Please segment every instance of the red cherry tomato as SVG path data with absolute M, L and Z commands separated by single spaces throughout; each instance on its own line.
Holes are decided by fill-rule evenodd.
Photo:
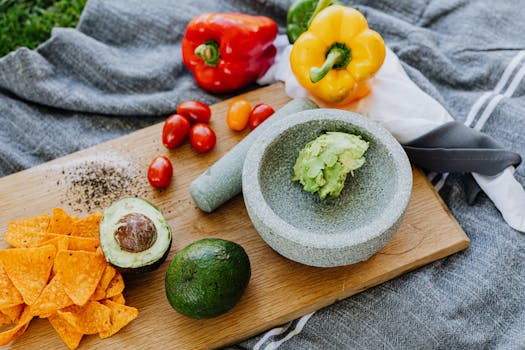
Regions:
M 152 187 L 159 188 L 163 188 L 167 187 L 170 183 L 173 175 L 173 168 L 171 162 L 167 157 L 163 156 L 156 156 L 152 161 L 148 169 L 148 180 Z
M 254 129 L 258 126 L 263 122 L 275 112 L 273 108 L 270 106 L 266 104 L 257 104 L 252 110 L 249 117 L 249 128 Z
M 178 114 L 174 114 L 167 119 L 164 124 L 162 134 L 162 142 L 164 146 L 170 149 L 180 146 L 186 138 L 189 132 L 191 126 L 188 120 L 182 116 Z
M 213 149 L 216 143 L 216 137 L 215 133 L 211 127 L 207 124 L 203 123 L 198 123 L 193 125 L 190 131 L 190 143 L 195 150 L 200 153 L 208 152 Z
M 208 123 L 211 117 L 211 111 L 209 106 L 199 101 L 192 100 L 186 101 L 179 104 L 177 109 L 177 113 L 187 118 L 189 122 L 193 124 L 198 123 Z

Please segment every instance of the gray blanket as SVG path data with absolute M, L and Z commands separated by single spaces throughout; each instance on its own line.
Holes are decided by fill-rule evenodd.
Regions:
M 0 177 L 81 149 L 163 120 L 181 100 L 198 98 L 210 104 L 225 97 L 208 95 L 198 88 L 181 62 L 180 44 L 187 21 L 203 11 L 236 11 L 271 16 L 283 27 L 289 1 L 274 0 L 171 1 L 166 0 L 89 0 L 77 29 L 55 29 L 52 38 L 35 51 L 20 49 L 0 59 Z M 311 318 L 289 323 L 280 331 L 264 334 L 239 344 L 240 348 L 272 349 L 279 344 L 281 349 L 374 349 L 379 348 L 408 349 L 525 349 L 525 236 L 509 228 L 491 202 L 482 194 L 473 205 L 468 207 L 460 176 L 452 174 L 444 181 L 437 176 L 435 181 L 444 200 L 472 241 L 471 248 L 316 312 Z M 372 28 L 381 33 L 403 62 L 406 70 L 421 88 L 441 102 L 457 120 L 484 131 L 513 151 L 525 154 L 525 36 L 524 1 L 415 0 L 409 1 L 389 0 L 351 2 L 366 15 Z M 517 169 L 517 179 L 525 184 L 523 165 Z

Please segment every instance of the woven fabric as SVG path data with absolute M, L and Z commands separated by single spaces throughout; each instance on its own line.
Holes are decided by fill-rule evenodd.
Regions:
M 203 12 L 241 12 L 271 16 L 283 28 L 289 2 L 280 0 L 171 1 L 167 0 L 89 0 L 77 29 L 54 29 L 51 39 L 34 51 L 19 49 L 0 60 L 0 176 L 4 176 L 158 122 L 174 111 L 180 101 L 194 98 L 211 104 L 226 97 L 206 94 L 196 86 L 188 70 L 182 65 L 180 45 L 186 24 L 194 16 Z M 439 186 L 441 195 L 471 240 L 471 247 L 465 251 L 441 260 L 239 344 L 236 348 L 279 349 L 525 349 L 525 236 L 508 226 L 485 194 L 478 196 L 473 206 L 468 206 L 460 176 L 452 174 Z M 442 103 L 456 120 L 490 135 L 507 149 L 525 155 L 525 40 L 522 1 L 415 0 L 411 1 L 378 0 L 350 2 L 366 15 L 371 27 L 381 33 L 389 46 L 398 55 L 411 78 L 425 91 Z M 523 186 L 525 173 L 521 164 L 515 175 Z

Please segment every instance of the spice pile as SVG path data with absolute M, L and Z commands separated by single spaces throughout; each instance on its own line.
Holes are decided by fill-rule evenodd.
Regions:
M 138 197 L 146 195 L 146 190 L 140 185 L 140 172 L 134 163 L 119 159 L 113 159 L 113 157 L 105 157 L 100 156 L 90 159 L 84 159 L 77 163 L 62 170 L 62 178 L 57 181 L 57 186 L 64 186 L 64 196 L 61 204 L 67 205 L 72 208 L 80 212 L 88 212 L 109 206 L 113 202 L 123 197 Z

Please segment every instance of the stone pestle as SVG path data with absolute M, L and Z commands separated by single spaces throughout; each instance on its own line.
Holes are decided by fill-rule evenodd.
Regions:
M 242 192 L 242 171 L 246 155 L 250 147 L 256 140 L 261 135 L 275 122 L 283 119 L 292 114 L 305 110 L 314 109 L 319 107 L 312 101 L 305 98 L 299 98 L 291 101 L 277 111 L 269 118 L 250 133 L 234 147 L 207 170 L 191 183 L 190 188 L 190 192 L 193 199 L 199 208 L 205 212 L 212 212 L 230 199 Z

